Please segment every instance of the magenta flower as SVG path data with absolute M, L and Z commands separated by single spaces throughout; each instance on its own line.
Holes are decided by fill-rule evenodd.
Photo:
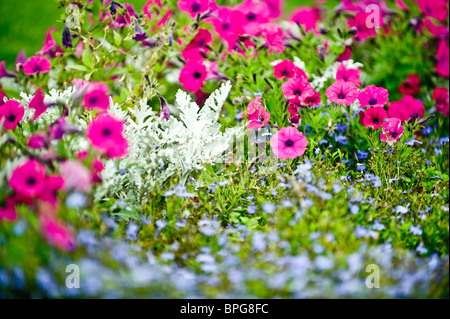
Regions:
M 183 89 L 188 90 L 195 93 L 201 89 L 205 80 L 207 76 L 207 70 L 201 61 L 194 61 L 192 62 L 188 62 L 183 68 L 180 73 L 179 80 L 182 85 Z
M 366 21 L 368 17 L 369 13 L 363 12 L 358 12 L 353 19 L 348 19 L 348 23 L 350 27 L 355 29 L 356 31 L 356 36 L 358 40 L 363 40 L 369 37 L 373 37 L 376 36 L 376 28 L 374 27 L 369 27 L 366 22 Z
M 57 56 L 58 54 L 62 54 L 64 52 L 61 47 L 58 46 L 52 35 L 52 33 L 56 31 L 56 28 L 51 28 L 47 30 L 45 39 L 42 47 L 40 51 L 39 51 L 35 53 L 39 56 L 47 56 L 53 58 Z
M 283 32 L 280 26 L 275 24 L 265 24 L 261 32 L 262 36 L 262 37 L 265 41 L 269 49 L 269 54 L 270 54 L 274 51 L 278 52 L 279 53 L 283 53 L 285 48 L 284 47 L 284 43 Z
M 60 173 L 63 180 L 63 189 L 66 191 L 78 190 L 82 192 L 86 192 L 90 191 L 92 184 L 91 172 L 83 165 L 79 162 L 74 160 L 69 160 L 64 162 L 60 166 Z
M 331 101 L 339 104 L 343 104 L 349 106 L 354 103 L 358 96 L 359 90 L 353 83 L 349 82 L 345 82 L 341 80 L 338 80 L 331 85 L 326 91 L 326 95 Z
M 308 144 L 306 137 L 294 127 L 285 127 L 280 130 L 273 135 L 270 142 L 273 153 L 280 159 L 287 159 L 285 158 L 294 159 L 303 155 Z
M 47 106 L 44 102 L 44 96 L 43 92 L 41 88 L 39 88 L 30 102 L 28 106 L 28 107 L 33 109 L 35 110 L 34 114 L 32 118 L 32 121 L 36 120 L 40 115 L 46 111 L 47 107 Z
M 261 97 L 257 96 L 249 103 L 247 107 L 248 108 L 247 115 L 248 113 L 249 122 L 247 126 L 248 130 L 254 129 L 258 129 L 266 125 L 268 125 L 270 117 L 270 113 L 267 110 L 261 103 Z
M 284 96 L 288 99 L 290 103 L 298 104 L 302 104 L 305 100 L 307 98 L 312 96 L 316 93 L 307 80 L 303 78 L 299 77 L 295 77 L 282 84 L 282 88 Z
M 15 207 L 15 202 L 14 198 L 8 197 L 5 199 L 6 205 L 5 207 L 0 206 L 0 222 L 3 221 L 13 222 L 17 220 L 17 215 Z
M 418 0 L 418 5 L 420 10 L 426 15 L 434 18 L 440 21 L 440 22 L 444 22 L 447 18 L 448 12 L 447 5 L 448 1 L 444 0 L 435 0 L 431 1 L 427 0 Z
M 49 60 L 48 59 L 36 56 L 32 56 L 29 60 L 25 62 L 23 66 L 24 72 L 27 75 L 31 75 L 41 73 L 46 73 L 50 71 L 51 64 Z
M 342 62 L 350 59 L 351 57 L 352 52 L 350 48 L 351 47 L 345 46 L 344 51 L 336 60 L 338 62 Z
M 345 82 L 349 82 L 357 86 L 361 86 L 361 82 L 359 81 L 360 77 L 360 72 L 362 72 L 358 69 L 350 69 L 346 68 L 344 64 L 342 64 L 338 67 L 336 75 L 336 80 L 341 80 Z
M 0 64 L 0 78 L 5 77 L 14 77 L 14 75 L 8 71 L 6 70 L 5 61 L 1 61 Z
M 100 159 L 96 158 L 94 158 L 91 163 L 91 178 L 94 183 L 101 183 L 102 181 L 100 174 L 103 170 L 104 169 L 104 165 Z
M 75 245 L 75 239 L 68 227 L 63 224 L 50 214 L 46 213 L 41 213 L 40 218 L 41 228 L 44 236 L 49 243 L 50 244 L 60 249 L 69 251 L 74 249 Z
M 253 0 L 245 0 L 234 8 L 238 10 L 244 14 L 244 21 L 240 22 L 243 26 L 245 33 L 250 35 L 254 35 L 258 34 L 260 29 L 260 25 L 269 22 L 269 18 L 271 11 L 269 7 L 266 3 L 262 2 L 258 2 Z
M 40 197 L 41 200 L 50 204 L 54 206 L 58 203 L 58 199 L 57 192 L 63 188 L 64 183 L 64 179 L 61 177 L 57 175 L 46 176 L 45 183 L 46 185 L 41 194 Z
M 449 47 L 446 40 L 442 39 L 439 43 L 437 51 L 437 63 L 435 69 L 437 74 L 443 77 L 448 78 L 449 76 Z
M 317 24 L 320 19 L 320 9 L 316 8 L 300 7 L 295 10 L 292 15 L 290 19 L 292 21 L 303 26 L 306 32 L 310 31 L 311 30 L 317 33 Z
M 280 17 L 283 10 L 284 0 L 264 0 L 264 1 L 268 6 L 270 10 L 270 14 L 269 17 L 275 19 Z
M 389 117 L 383 107 L 373 107 L 364 111 L 360 111 L 359 116 L 360 114 L 360 121 L 361 125 L 368 127 L 371 127 L 376 130 L 380 128 L 383 124 L 385 119 Z
M 433 92 L 432 97 L 435 102 L 436 102 L 436 107 L 437 111 L 442 113 L 443 114 L 448 117 L 449 115 L 449 92 L 448 88 L 436 87 Z
M 321 94 L 315 91 L 314 90 L 314 94 L 306 97 L 302 103 L 308 106 L 312 106 L 317 105 L 321 103 Z
M 192 60 L 199 60 L 203 59 L 203 54 L 199 51 L 203 51 L 204 53 L 208 52 L 207 46 L 213 42 L 212 34 L 206 29 L 199 29 L 198 33 L 197 33 L 193 39 L 186 47 L 182 52 L 182 54 L 186 61 L 188 62 Z
M 368 85 L 364 90 L 359 93 L 358 98 L 358 99 L 360 103 L 360 107 L 367 107 L 365 106 L 374 107 L 383 107 L 388 101 L 388 97 L 389 95 L 388 90 L 381 87 L 377 87 L 373 85 Z
M 304 71 L 296 66 L 295 65 L 291 60 L 286 59 L 274 66 L 274 76 L 278 79 L 283 79 L 287 78 L 288 79 L 292 78 L 297 75 L 298 77 L 307 79 L 307 76 Z
M 202 14 L 210 8 L 210 0 L 179 0 L 178 2 L 178 6 L 179 10 L 190 14 L 192 18 L 195 18 L 198 14 Z
M 381 140 L 390 144 L 397 142 L 404 132 L 404 128 L 401 124 L 401 120 L 397 118 L 391 118 L 385 122 L 382 127 L 382 132 L 380 136 Z
M 32 149 L 40 149 L 46 147 L 47 137 L 45 134 L 41 133 L 36 133 L 31 135 L 27 138 L 27 146 L 31 148 Z
M 16 128 L 17 124 L 21 121 L 24 115 L 24 109 L 18 101 L 13 100 L 9 100 L 0 107 L 0 123 L 4 128 L 8 130 L 12 130 Z
M 424 116 L 425 111 L 423 107 L 423 103 L 415 99 L 409 95 L 405 95 L 401 101 L 392 102 L 388 109 L 388 115 L 392 118 L 398 118 L 403 122 L 407 121 L 412 118 L 419 118 Z
M 420 92 L 420 78 L 415 74 L 410 74 L 407 80 L 402 83 L 399 87 L 399 92 L 403 94 L 412 95 L 416 94 L 416 93 Z
M 109 106 L 110 102 L 109 96 L 107 93 L 109 89 L 108 85 L 102 82 L 95 82 L 88 85 L 86 92 L 83 98 L 83 103 L 85 108 L 89 110 L 95 109 L 102 112 L 107 110 Z
M 128 154 L 128 142 L 123 135 L 124 127 L 122 122 L 107 114 L 101 114 L 96 116 L 88 126 L 86 134 L 93 148 L 106 155 L 110 158 L 118 158 Z
M 0 106 L 1 106 L 5 104 L 4 99 L 7 98 L 8 98 L 6 94 L 2 91 L 0 90 Z M 0 88 L 1 89 L 1 85 Z
M 220 7 L 216 12 L 216 17 L 212 17 L 211 20 L 214 26 L 215 30 L 225 42 L 234 42 L 238 35 L 244 33 L 242 22 L 245 18 L 244 14 L 241 12 L 228 7 Z
M 39 197 L 46 186 L 45 179 L 45 167 L 36 160 L 28 160 L 28 161 L 14 169 L 11 176 L 9 180 L 9 184 L 19 198 L 23 198 L 24 201 Z

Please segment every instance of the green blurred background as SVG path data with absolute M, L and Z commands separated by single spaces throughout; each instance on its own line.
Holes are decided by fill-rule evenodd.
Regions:
M 6 60 L 8 68 L 12 69 L 17 53 L 24 48 L 28 57 L 32 55 L 41 48 L 45 35 L 45 31 L 52 26 L 62 29 L 62 23 L 58 22 L 63 9 L 58 9 L 58 0 L 0 0 L 0 61 Z M 310 3 L 312 1 L 292 0 L 287 0 L 286 3 L 285 11 L 289 12 L 296 6 L 306 3 Z M 126 2 L 133 4 L 136 10 L 140 10 L 147 0 L 127 0 Z M 228 1 L 218 1 L 219 2 L 225 3 Z

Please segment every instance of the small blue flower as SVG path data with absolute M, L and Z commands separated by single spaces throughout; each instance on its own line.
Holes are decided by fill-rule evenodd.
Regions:
M 423 232 L 421 229 L 421 225 L 418 225 L 417 227 L 413 225 L 412 224 L 409 228 L 409 232 L 410 231 L 415 235 L 421 236 Z
M 264 213 L 269 214 L 273 213 L 276 209 L 276 206 L 272 203 L 270 202 L 266 202 L 262 204 L 262 209 Z
M 360 159 L 366 159 L 368 155 L 369 154 L 360 150 L 357 150 L 357 158 Z
M 357 169 L 359 171 L 363 171 L 367 168 L 366 167 L 365 163 L 361 163 L 363 164 L 357 164 L 356 170 Z
M 427 135 L 432 132 L 432 128 L 428 126 L 426 127 L 422 130 L 422 133 L 425 135 Z
M 348 145 L 347 138 L 347 137 L 342 135 L 338 135 L 336 136 L 335 137 L 335 141 L 339 143 L 344 145 Z
M 431 161 L 430 161 L 426 159 L 425 160 L 425 161 L 427 168 L 430 164 L 431 166 Z

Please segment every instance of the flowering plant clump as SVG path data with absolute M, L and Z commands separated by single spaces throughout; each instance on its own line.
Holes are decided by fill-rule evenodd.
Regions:
M 449 258 L 449 162 L 448 1 L 317 1 L 309 5 L 287 0 L 158 0 L 121 2 L 108 0 L 60 1 L 62 27 L 49 29 L 38 52 L 18 51 L 16 60 L 0 62 L 0 297 L 65 297 L 250 298 L 371 298 L 448 298 Z M 74 263 L 82 272 L 79 290 L 68 290 L 63 269 Z M 366 266 L 376 264 L 383 276 L 379 289 L 367 289 Z

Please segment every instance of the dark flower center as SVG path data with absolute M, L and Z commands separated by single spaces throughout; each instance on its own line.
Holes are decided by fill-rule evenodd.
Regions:
M 96 104 L 97 102 L 97 97 L 93 96 L 89 98 L 89 103 L 92 104 Z
M 252 21 L 256 19 L 256 15 L 252 12 L 249 12 L 246 17 L 247 17 L 248 20 Z
M 201 38 L 198 42 L 199 47 L 200 46 L 203 46 L 205 43 L 206 42 L 202 39 Z
M 369 105 L 375 105 L 377 103 L 377 99 L 373 97 L 369 100 Z
M 201 74 L 202 73 L 196 72 L 193 74 L 194 78 L 199 79 L 202 77 Z
M 34 72 L 40 72 L 41 71 L 41 67 L 38 65 L 36 65 L 33 69 Z
M 389 135 L 391 135 L 391 137 L 395 138 L 399 135 L 398 134 L 397 132 L 393 132 Z
M 227 23 L 225 23 L 222 25 L 222 29 L 224 30 L 228 30 L 230 27 L 231 26 Z
M 200 10 L 201 8 L 200 4 L 196 3 L 195 3 L 193 4 L 192 4 L 191 8 L 193 12 L 196 12 Z
M 286 140 L 285 142 L 285 146 L 290 147 L 291 147 L 295 144 L 294 143 L 293 141 L 289 139 L 290 140 Z
M 111 131 L 109 128 L 104 128 L 102 132 L 102 134 L 105 138 L 106 137 L 110 136 L 112 132 Z
M 16 116 L 14 115 L 9 115 L 9 118 L 8 116 L 7 121 L 12 122 L 14 122 L 16 118 Z
M 286 70 L 285 70 L 280 73 L 284 76 L 288 76 L 289 74 L 290 73 Z
M 293 93 L 295 94 L 293 95 L 301 96 L 302 95 L 302 91 L 300 89 L 296 89 Z
M 33 177 L 29 177 L 27 180 L 27 185 L 32 186 L 34 186 L 36 183 L 36 179 Z
M 345 94 L 342 92 L 341 91 L 338 95 L 339 100 L 340 99 L 344 99 L 345 98 Z
M 374 124 L 378 124 L 379 123 L 379 119 L 378 118 L 374 118 L 373 121 Z

